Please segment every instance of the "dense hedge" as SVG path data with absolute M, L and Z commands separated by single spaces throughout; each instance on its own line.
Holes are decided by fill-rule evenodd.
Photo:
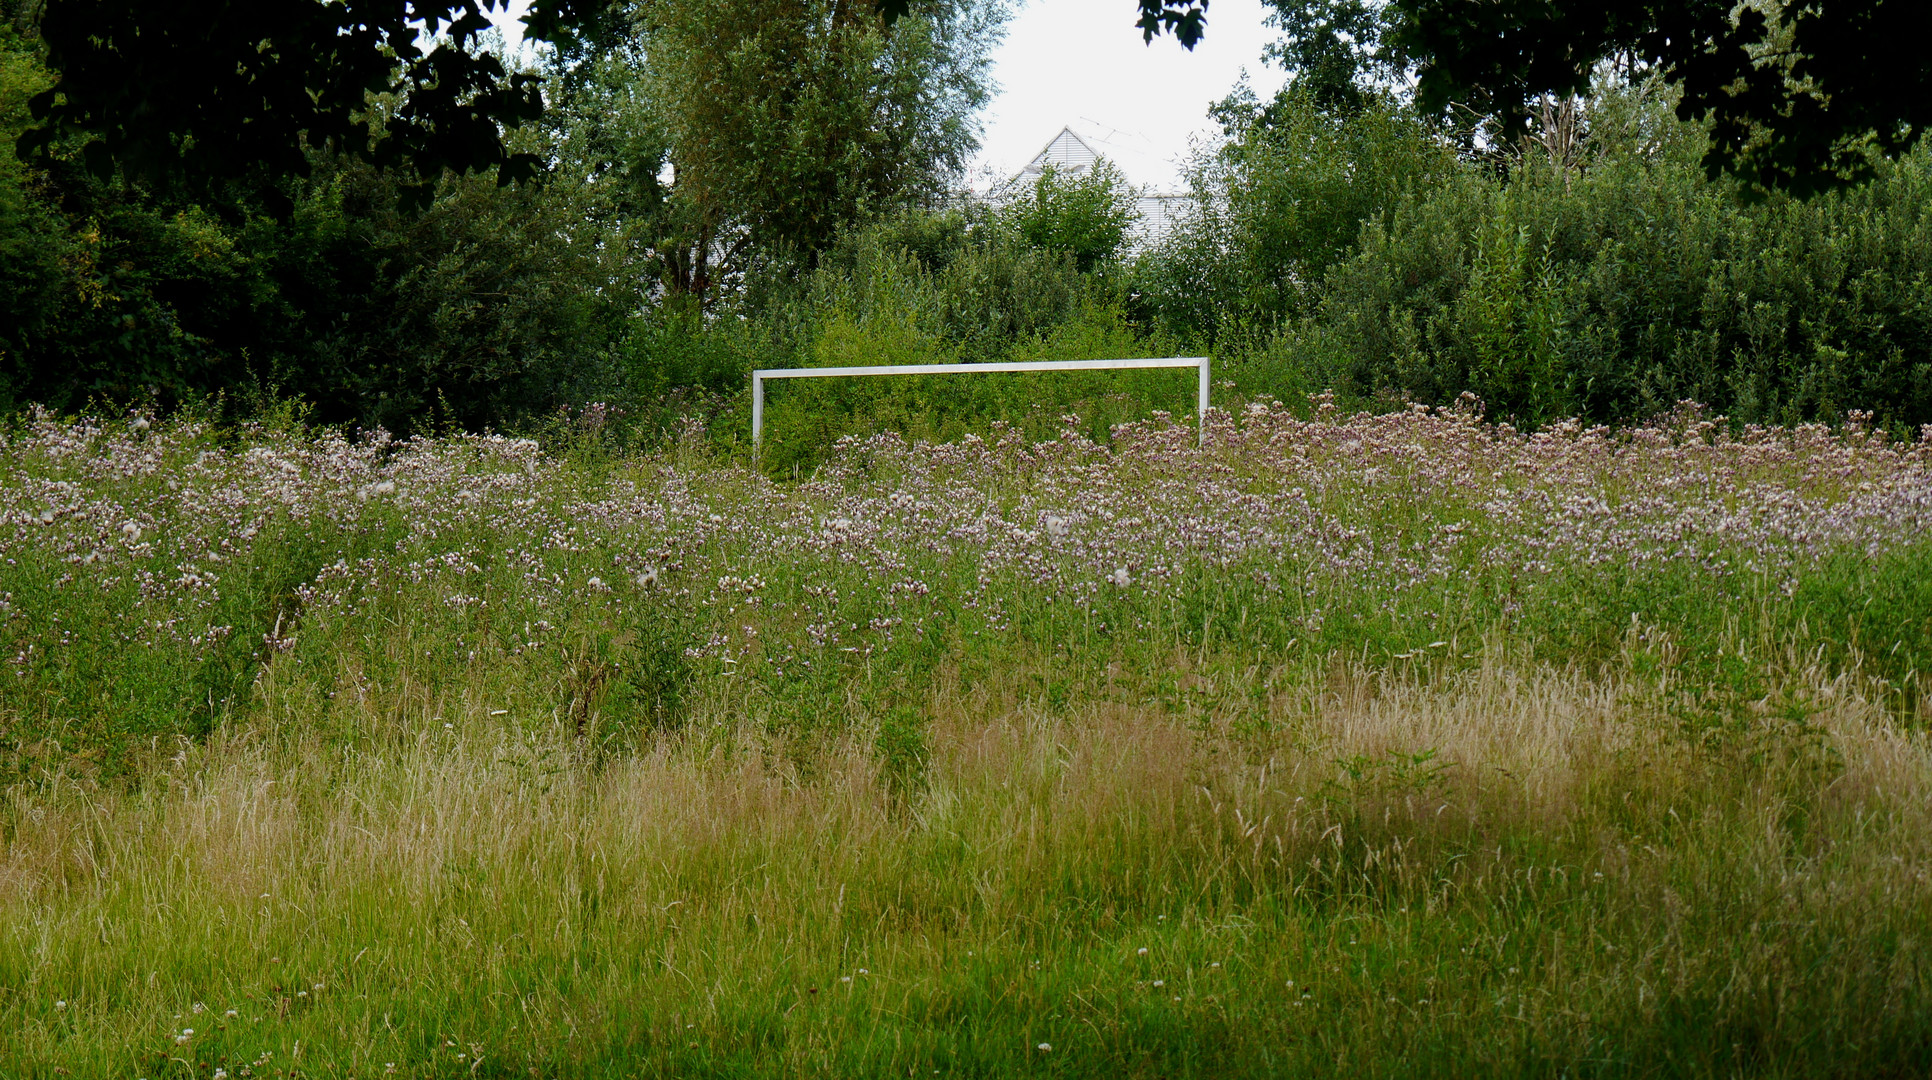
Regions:
M 1610 97 L 1586 112 L 1589 134 L 1575 158 L 1557 162 L 1541 151 L 1453 161 L 1421 124 L 1387 107 L 1346 121 L 1305 110 L 1271 126 L 1257 121 L 1201 178 L 1213 209 L 1147 264 L 1149 314 L 1177 330 L 1210 337 L 1247 362 L 1252 385 L 1286 395 L 1329 386 L 1364 399 L 1378 395 L 1439 403 L 1473 390 L 1498 414 L 1536 425 L 1569 416 L 1616 422 L 1652 417 L 1685 398 L 1703 402 L 1744 421 L 1786 422 L 1870 409 L 1883 421 L 1912 427 L 1932 419 L 1932 158 L 1923 152 L 1880 167 L 1877 179 L 1862 187 L 1811 199 L 1751 202 L 1729 183 L 1708 181 L 1697 163 L 1703 138 L 1668 118 L 1658 100 Z M 1359 229 L 1345 247 L 1324 210 L 1339 201 L 1355 207 Z M 1208 284 L 1206 302 L 1198 290 L 1165 283 Z

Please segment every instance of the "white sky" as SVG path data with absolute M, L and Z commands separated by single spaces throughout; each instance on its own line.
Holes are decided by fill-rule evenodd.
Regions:
M 1138 13 L 1134 0 L 1031 0 L 1009 22 L 1006 41 L 994 54 L 993 76 L 999 91 L 983 116 L 985 128 L 974 172 L 990 168 L 1001 180 L 1020 170 L 1064 126 L 1070 126 L 1120 167 L 1131 183 L 1172 191 L 1181 185 L 1175 164 L 1189 153 L 1191 139 L 1219 134 L 1206 109 L 1231 91 L 1244 67 L 1264 100 L 1281 87 L 1285 74 L 1261 62 L 1262 47 L 1279 35 L 1262 24 L 1264 10 L 1259 0 L 1213 0 L 1208 10 L 1206 35 L 1191 53 L 1166 34 L 1145 45 L 1134 23 Z
M 1191 53 L 1167 35 L 1145 45 L 1134 23 L 1138 13 L 1135 0 L 1016 0 L 1017 11 L 1008 24 L 1005 42 L 993 53 L 993 80 L 998 90 L 983 116 L 982 148 L 968 178 L 977 189 L 1016 173 L 1065 126 L 1070 126 L 1120 167 L 1131 183 L 1165 191 L 1182 187 L 1177 165 L 1189 153 L 1191 139 L 1212 137 L 1218 132 L 1205 110 L 1231 90 L 1244 68 L 1264 101 L 1282 85 L 1284 73 L 1261 62 L 1262 47 L 1277 35 L 1264 25 L 1261 0 L 1211 0 L 1205 37 Z M 509 12 L 499 19 L 513 48 L 520 43 L 520 19 L 530 0 L 511 0 Z

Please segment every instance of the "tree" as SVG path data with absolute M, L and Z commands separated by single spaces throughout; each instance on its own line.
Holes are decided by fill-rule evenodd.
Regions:
M 1380 13 L 1373 60 L 1386 68 L 1415 71 L 1417 103 L 1432 112 L 1460 102 L 1494 119 L 1506 141 L 1530 128 L 1533 102 L 1589 93 L 1595 80 L 1607 73 L 1633 81 L 1656 76 L 1680 88 L 1679 118 L 1707 123 L 1711 142 L 1703 164 L 1711 176 L 1730 171 L 1756 190 L 1781 189 L 1802 196 L 1870 178 L 1876 156 L 1896 159 L 1917 143 L 1932 120 L 1932 61 L 1923 44 L 1932 33 L 1932 6 L 1916 0 L 1626 0 L 1391 0 Z M 1299 63 L 1304 77 L 1325 80 L 1324 71 L 1360 56 L 1341 46 L 1366 40 L 1349 34 L 1369 11 L 1363 0 L 1274 0 L 1289 41 L 1277 49 L 1285 61 Z
M 15 144 L 22 158 L 46 157 L 71 138 L 94 173 L 105 177 L 115 166 L 152 186 L 204 190 L 223 181 L 307 176 L 310 145 L 323 145 L 381 166 L 406 165 L 424 180 L 416 192 L 420 200 L 442 172 L 496 169 L 500 184 L 535 175 L 538 158 L 506 151 L 500 133 L 537 118 L 542 104 L 535 75 L 506 73 L 497 57 L 469 46 L 489 24 L 482 0 L 263 0 L 243 5 L 224 0 L 181 0 L 163 5 L 140 0 L 46 0 L 36 27 L 57 82 L 30 102 L 35 125 Z M 525 34 L 541 40 L 565 39 L 609 0 L 534 0 Z M 394 110 L 372 114 L 372 96 L 394 95 Z
M 1270 21 L 1283 31 L 1283 37 L 1265 48 L 1264 55 L 1291 73 L 1290 84 L 1303 101 L 1324 109 L 1358 112 L 1372 101 L 1378 88 L 1389 81 L 1381 42 L 1387 28 L 1382 5 L 1371 0 L 1286 0 L 1276 3 Z
M 1004 209 L 1004 219 L 1027 246 L 1071 256 L 1078 272 L 1085 275 L 1115 260 L 1125 249 L 1132 226 L 1140 218 L 1134 193 L 1117 167 L 1103 157 L 1084 173 L 1064 175 L 1049 164 L 1030 187 L 1021 188 Z
M 405 191 L 422 206 L 442 173 L 495 170 L 500 184 L 527 179 L 541 171 L 540 159 L 506 150 L 501 133 L 536 119 L 545 107 L 537 75 L 506 72 L 498 58 L 471 46 L 502 0 L 264 0 L 244 5 L 227 0 L 45 0 L 36 7 L 27 2 L 56 82 L 31 103 L 35 122 L 15 142 L 20 158 L 43 161 L 71 142 L 99 177 L 117 168 L 148 185 L 202 191 L 247 178 L 272 202 L 288 207 L 274 181 L 308 175 L 307 145 L 322 145 L 383 167 L 407 165 L 420 180 Z M 618 0 L 534 0 L 523 29 L 525 38 L 552 43 L 567 62 L 582 57 L 628 22 Z M 844 0 L 826 7 L 837 33 L 859 21 L 888 30 L 910 14 L 952 11 L 951 0 Z M 1144 37 L 1172 32 L 1190 50 L 1204 33 L 1206 0 L 1137 0 Z M 650 5 L 665 22 L 692 21 L 693 9 L 738 10 L 731 5 L 660 4 Z M 981 52 L 998 36 L 993 21 L 981 26 Z M 372 109 L 372 98 L 393 98 L 393 110 Z M 736 38 L 740 29 L 714 19 L 707 20 Z
M 625 35 L 592 61 L 598 69 L 578 77 L 584 95 L 565 106 L 576 145 L 611 157 L 606 174 L 626 191 L 630 212 L 644 219 L 632 236 L 652 251 L 665 292 L 709 301 L 755 262 L 794 256 L 808 265 L 846 223 L 911 202 L 935 200 L 958 177 L 975 143 L 974 113 L 986 97 L 986 54 L 997 39 L 1002 9 L 974 0 L 930 2 L 890 26 L 871 4 L 832 0 L 726 0 L 710 4 L 637 4 Z
M 235 407 L 251 408 L 265 390 L 299 396 L 322 422 L 355 421 L 407 432 L 433 420 L 476 428 L 517 423 L 562 402 L 598 394 L 614 329 L 635 304 L 584 212 L 595 185 L 580 184 L 566 162 L 552 184 L 499 186 L 488 173 L 445 179 L 432 203 L 405 213 L 398 189 L 415 177 L 310 145 L 307 177 L 279 183 L 292 204 L 283 216 L 260 215 L 245 196 L 224 205 L 220 215 L 182 191 L 156 192 L 117 175 L 99 179 L 61 153 L 40 169 L 0 156 L 0 414 L 31 401 L 57 409 L 80 408 L 92 400 L 223 398 Z M 36 40 L 19 36 L 12 20 L 0 20 L 0 142 L 10 141 L 31 121 L 25 104 L 53 81 Z M 558 157 L 538 127 L 509 133 L 507 147 L 551 161 Z

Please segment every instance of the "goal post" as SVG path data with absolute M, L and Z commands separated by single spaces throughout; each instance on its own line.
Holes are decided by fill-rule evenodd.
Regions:
M 1204 356 L 1126 359 L 895 365 L 773 369 L 758 369 L 751 373 L 752 405 L 751 431 L 754 457 L 761 446 L 765 381 L 771 379 L 818 378 L 857 376 L 998 373 L 1049 371 L 1178 368 L 1198 368 L 1197 423 L 1197 444 L 1204 445 L 1210 394 L 1210 358 Z

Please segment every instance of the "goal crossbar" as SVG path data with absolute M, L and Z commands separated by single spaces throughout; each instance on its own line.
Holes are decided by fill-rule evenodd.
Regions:
M 760 447 L 763 427 L 764 381 L 771 379 L 897 375 L 999 373 L 1046 371 L 1175 368 L 1198 368 L 1197 440 L 1204 445 L 1210 390 L 1210 359 L 1206 357 L 1166 357 L 1162 358 L 898 365 L 773 369 L 758 369 L 751 373 L 752 397 L 752 438 L 754 455 Z

